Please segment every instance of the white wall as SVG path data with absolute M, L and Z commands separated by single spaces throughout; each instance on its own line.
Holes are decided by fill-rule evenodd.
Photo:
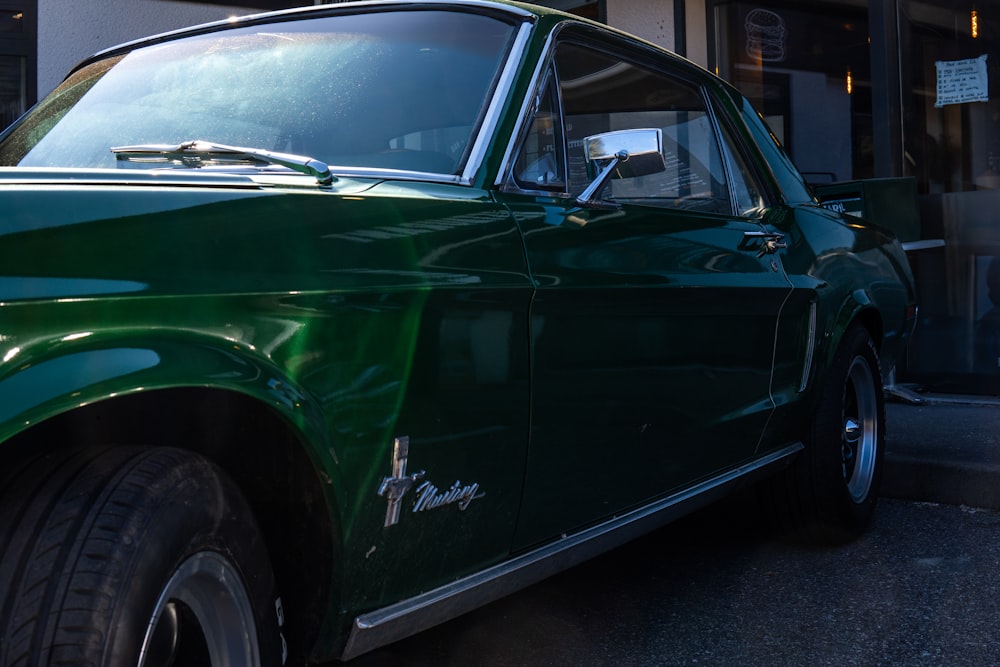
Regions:
M 707 49 L 707 29 L 705 0 L 607 0 L 606 9 L 608 24 L 668 49 L 675 50 L 674 2 L 685 2 L 685 11 L 687 58 L 703 67 L 707 67 L 708 56 Z
M 80 60 L 96 52 L 130 40 L 183 27 L 262 11 L 255 9 L 162 0 L 38 0 L 38 95 L 39 99 L 51 91 Z
M 687 58 L 704 67 L 708 68 L 708 30 L 705 0 L 686 0 L 685 13 L 686 28 Z
M 606 6 L 607 24 L 630 33 L 658 45 L 672 50 L 675 44 L 674 33 L 674 16 L 673 0 L 647 1 L 638 2 L 634 0 L 607 0 Z

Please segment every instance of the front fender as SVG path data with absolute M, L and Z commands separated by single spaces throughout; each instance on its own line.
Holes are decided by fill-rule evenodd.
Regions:
M 101 340 L 100 334 L 70 334 L 53 341 L 40 341 L 24 347 L 6 347 L 0 367 L 0 442 L 5 441 L 32 426 L 69 411 L 97 402 L 135 393 L 190 386 L 234 391 L 249 396 L 277 412 L 296 430 L 303 441 L 314 443 L 310 456 L 330 459 L 319 463 L 325 471 L 335 469 L 336 453 L 328 439 L 317 402 L 272 364 L 245 345 L 194 333 L 186 337 L 174 333 L 157 335 L 147 331 L 141 335 L 116 337 L 112 340 Z

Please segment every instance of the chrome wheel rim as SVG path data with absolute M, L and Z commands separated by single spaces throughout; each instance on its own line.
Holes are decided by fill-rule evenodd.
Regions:
M 139 667 L 168 667 L 176 664 L 245 665 L 249 667 L 259 667 L 260 663 L 252 605 L 238 573 L 226 559 L 214 552 L 200 552 L 185 560 L 171 577 L 161 593 L 147 627 L 138 662 Z
M 874 479 L 878 441 L 878 401 L 875 381 L 870 365 L 859 355 L 853 359 L 848 372 L 844 395 L 842 443 L 842 460 L 844 477 L 849 495 L 855 503 L 862 503 L 868 496 Z

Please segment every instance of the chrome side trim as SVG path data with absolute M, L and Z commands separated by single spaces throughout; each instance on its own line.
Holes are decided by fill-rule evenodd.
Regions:
M 817 304 L 815 301 L 810 304 L 807 338 L 807 347 L 803 364 L 803 369 L 798 392 L 803 393 L 807 387 L 815 353 L 817 321 Z
M 749 483 L 786 464 L 789 459 L 805 447 L 797 442 L 651 504 L 446 585 L 381 609 L 356 617 L 341 659 L 347 660 L 389 643 L 414 634 L 451 619 L 585 561 L 719 499 L 741 485 Z
M 941 247 L 945 247 L 946 243 L 944 239 L 925 239 L 923 240 L 904 242 L 900 243 L 902 248 L 905 252 L 910 252 Z

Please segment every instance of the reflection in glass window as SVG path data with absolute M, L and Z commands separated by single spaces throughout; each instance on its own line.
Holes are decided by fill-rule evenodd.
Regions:
M 716 25 L 715 56 L 720 74 L 748 97 L 809 181 L 817 184 L 874 177 L 874 163 L 871 61 L 866 3 L 793 3 L 776 0 L 746 2 L 717 2 L 714 11 Z

